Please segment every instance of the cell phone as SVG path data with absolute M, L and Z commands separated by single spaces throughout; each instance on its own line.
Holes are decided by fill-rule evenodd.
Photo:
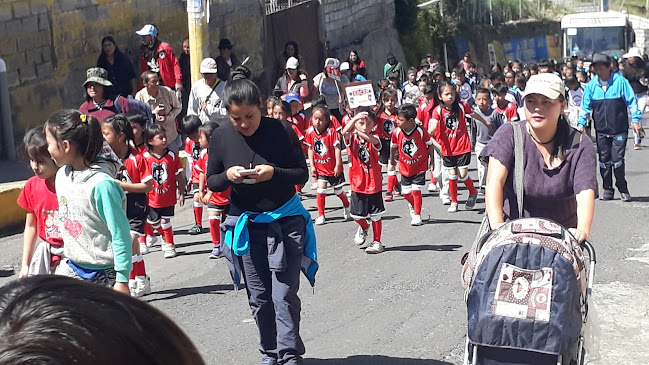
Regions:
M 243 169 L 241 170 L 237 170 L 237 173 L 241 176 L 257 175 L 258 174 L 256 170 L 254 169 Z
M 158 107 L 163 108 L 165 108 L 165 104 L 158 104 Z

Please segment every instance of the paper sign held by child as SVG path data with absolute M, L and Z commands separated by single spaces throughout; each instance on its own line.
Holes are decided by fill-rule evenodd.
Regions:
M 351 109 L 354 109 L 361 106 L 376 106 L 376 99 L 372 85 L 372 81 L 364 81 L 362 82 L 354 82 L 343 85 L 344 90 Z

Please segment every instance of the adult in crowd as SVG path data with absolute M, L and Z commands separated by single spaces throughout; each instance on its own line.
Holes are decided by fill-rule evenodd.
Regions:
M 182 108 L 178 118 L 180 121 L 187 113 L 187 109 L 190 91 L 191 91 L 191 71 L 190 54 L 190 50 L 189 39 L 185 39 L 182 44 L 183 51 L 178 58 L 182 76 L 182 83 L 181 102 Z
M 566 107 L 565 87 L 559 76 L 552 74 L 538 74 L 528 80 L 524 102 L 527 122 L 518 122 L 523 130 L 524 148 L 524 200 L 523 213 L 525 217 L 540 217 L 554 220 L 570 230 L 580 242 L 589 237 L 594 213 L 595 193 L 597 189 L 595 151 L 590 139 L 578 131 L 570 128 L 562 113 Z M 488 163 L 486 194 L 486 209 L 492 229 L 496 229 L 506 221 L 519 218 L 514 183 L 514 142 L 513 126 L 508 123 L 499 128 L 481 155 L 481 161 Z
M 635 94 L 628 81 L 621 75 L 612 72 L 610 56 L 602 54 L 594 54 L 591 66 L 595 75 L 585 87 L 580 107 L 578 127 L 583 132 L 591 112 L 596 134 L 596 140 L 599 157 L 600 172 L 603 182 L 603 189 L 602 200 L 610 200 L 614 199 L 613 178 L 614 174 L 616 186 L 620 194 L 622 201 L 628 202 L 632 199 L 628 189 L 625 173 L 625 163 L 624 159 L 629 125 L 627 107 L 630 112 L 633 129 L 637 134 L 641 133 L 641 115 Z M 528 80 L 527 93 L 530 85 Z
M 281 90 L 282 94 L 286 94 L 287 92 L 294 91 L 298 92 L 302 100 L 305 100 L 309 94 L 309 90 L 307 81 L 307 77 L 299 68 L 299 63 L 298 59 L 294 57 L 290 57 L 286 62 L 285 71 L 283 75 L 278 79 L 275 86 L 275 90 Z
M 132 62 L 122 53 L 113 37 L 109 35 L 103 38 L 101 43 L 102 47 L 102 51 L 97 61 L 97 66 L 108 71 L 108 79 L 113 85 L 113 92 L 118 95 L 134 95 L 138 88 L 137 77 L 134 71 Z
M 176 91 L 182 91 L 182 74 L 178 60 L 174 54 L 172 48 L 169 44 L 158 39 L 158 30 L 154 25 L 148 24 L 135 33 L 141 36 L 140 74 L 147 70 L 158 74 L 161 84 Z
M 354 73 L 351 68 L 349 62 L 343 62 L 340 66 L 339 70 L 340 70 L 341 74 L 347 77 L 351 82 L 366 81 L 367 81 L 365 77 L 360 74 Z
M 468 52 L 466 53 L 465 53 L 462 60 L 460 61 L 459 61 L 458 65 L 464 68 L 465 72 L 469 70 L 469 65 L 471 62 L 470 58 L 470 54 Z
M 384 67 L 384 78 L 389 78 L 390 76 L 394 76 L 398 78 L 398 83 L 401 84 L 406 80 L 406 70 L 404 66 L 398 61 L 392 53 L 387 53 L 387 62 Z
M 341 81 L 339 82 L 329 76 L 326 70 L 326 66 L 332 66 L 337 69 L 339 68 L 340 64 L 339 60 L 334 58 L 328 58 L 325 62 L 325 69 L 313 78 L 314 87 L 318 92 L 318 94 L 324 96 L 329 110 L 339 121 L 342 120 L 342 113 L 340 109 L 342 98 L 342 92 L 340 86 L 343 84 L 349 83 L 349 79 L 345 75 L 341 75 Z
M 230 69 L 235 66 L 241 65 L 241 63 L 237 56 L 231 51 L 234 46 L 228 38 L 224 38 L 220 40 L 218 47 L 220 54 L 215 60 L 217 65 L 218 70 L 217 75 L 221 80 L 228 80 L 230 73 Z
M 429 68 L 432 69 L 436 69 L 439 65 L 438 61 L 434 58 L 432 54 L 428 53 L 426 56 L 426 61 L 429 65 Z
M 366 69 L 365 62 L 361 59 L 356 50 L 352 49 L 350 52 L 347 62 L 352 70 L 352 76 L 360 75 L 364 78 L 366 78 Z
M 191 87 L 191 91 L 188 104 L 187 115 L 197 115 L 203 124 L 213 122 L 218 124 L 229 121 L 228 115 L 222 100 L 223 92 L 228 81 L 222 80 L 217 76 L 218 70 L 216 61 L 212 58 L 206 58 L 201 62 L 200 71 L 203 78 L 195 82 Z
M 262 364 L 301 364 L 305 348 L 299 332 L 301 302 L 298 296 L 301 268 L 313 286 L 317 269 L 315 234 L 311 218 L 295 192 L 295 185 L 303 185 L 308 179 L 308 172 L 300 142 L 288 123 L 262 116 L 263 103 L 259 89 L 249 79 L 240 79 L 227 83 L 223 99 L 232 123 L 226 123 L 215 130 L 210 141 L 207 173 L 209 190 L 217 192 L 231 188 L 231 205 L 229 214 L 222 226 L 225 231 L 224 250 L 236 286 L 242 269 L 251 310 L 256 322 L 260 337 L 259 348 L 263 356 Z
M 649 70 L 643 60 L 641 51 L 638 47 L 634 47 L 629 50 L 629 52 L 623 56 L 627 60 L 627 64 L 623 71 L 623 75 L 629 82 L 637 99 L 638 109 L 642 114 L 646 106 L 648 86 L 649 86 Z M 634 149 L 638 150 L 641 149 L 641 139 L 634 129 Z
M 296 58 L 301 69 L 304 70 L 306 65 L 301 54 L 299 52 L 299 48 L 297 42 L 290 40 L 286 42 L 283 52 L 282 52 L 277 66 L 279 70 L 277 74 L 280 75 L 285 71 L 280 68 L 287 63 L 288 59 L 292 57 Z
M 90 115 L 102 121 L 110 116 L 120 113 L 125 113 L 131 109 L 127 99 L 121 96 L 116 95 L 113 90 L 113 85 L 108 79 L 108 71 L 103 68 L 97 67 L 88 69 L 86 73 L 87 78 L 83 85 L 85 92 L 85 102 L 78 108 L 82 113 Z M 118 105 L 114 102 L 118 99 Z
M 167 138 L 167 148 L 177 154 L 181 146 L 182 142 L 177 127 L 176 118 L 181 110 L 181 104 L 175 93 L 167 86 L 160 85 L 158 74 L 151 71 L 144 71 L 141 76 L 141 81 L 145 86 L 136 94 L 135 99 L 149 104 L 155 117 L 157 122 L 165 129 Z

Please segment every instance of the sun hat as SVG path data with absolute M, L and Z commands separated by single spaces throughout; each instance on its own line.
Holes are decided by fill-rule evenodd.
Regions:
M 213 74 L 217 73 L 217 65 L 216 61 L 212 58 L 207 58 L 203 59 L 200 65 L 200 73 L 203 74 Z
M 291 103 L 289 102 L 293 101 L 302 102 L 298 93 L 294 91 L 291 91 L 286 94 L 284 99 L 285 101 Z
M 154 37 L 158 35 L 158 30 L 155 26 L 150 24 L 146 24 L 143 28 L 138 31 L 136 31 L 136 34 L 143 36 L 149 35 L 154 36 Z
M 608 56 L 603 54 L 596 53 L 593 57 L 592 63 L 590 64 L 594 65 L 600 63 L 605 64 L 610 66 L 611 60 L 612 59 Z
M 225 38 L 224 38 L 220 40 L 218 47 L 218 49 L 229 49 L 233 48 L 234 45 L 231 43 L 229 39 Z
M 108 79 L 108 72 L 105 68 L 95 67 L 93 68 L 89 68 L 86 73 L 87 78 L 83 85 L 85 87 L 88 83 L 93 82 L 107 87 L 114 86 Z
M 565 85 L 559 76 L 552 73 L 542 73 L 531 76 L 526 85 L 525 90 L 525 95 L 538 94 L 545 96 L 551 99 L 557 99 L 561 95 L 565 97 Z
M 289 57 L 286 63 L 286 69 L 297 69 L 299 65 L 299 63 L 298 59 L 294 57 Z
M 642 53 L 640 48 L 636 47 L 633 47 L 629 49 L 629 52 L 623 55 L 623 58 L 628 58 L 637 57 L 642 59 L 643 57 Z
M 348 62 L 344 62 L 340 65 L 339 69 L 341 72 L 346 71 L 350 69 L 350 66 Z

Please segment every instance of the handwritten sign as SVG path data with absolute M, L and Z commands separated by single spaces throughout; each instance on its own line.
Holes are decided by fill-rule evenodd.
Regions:
M 343 85 L 344 91 L 346 95 L 350 108 L 354 109 L 361 106 L 376 106 L 376 99 L 372 85 L 372 81 L 366 81 L 362 82 L 354 82 Z

